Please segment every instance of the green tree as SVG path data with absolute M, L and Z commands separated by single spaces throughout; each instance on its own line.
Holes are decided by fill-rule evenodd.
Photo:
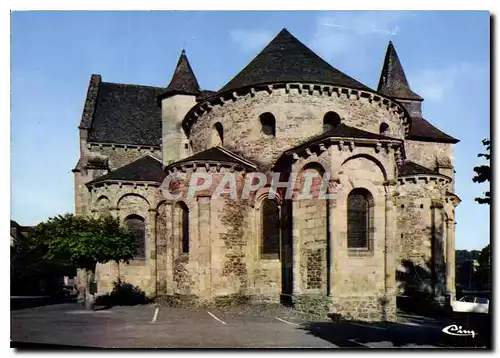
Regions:
M 476 277 L 475 278 L 478 284 L 483 287 L 490 287 L 491 260 L 491 253 L 490 244 L 486 245 L 481 251 L 477 260 L 478 266 L 477 264 L 477 269 L 475 273 Z
M 473 170 L 477 173 L 473 178 L 473 182 L 481 183 L 486 182 L 490 182 L 491 174 L 491 170 L 489 162 L 490 160 L 490 139 L 485 139 L 481 142 L 486 148 L 487 153 L 479 153 L 477 157 L 484 157 L 489 163 L 485 165 L 476 166 Z M 475 198 L 475 201 L 481 204 L 490 204 L 490 192 L 489 190 L 484 193 L 484 197 Z
M 118 262 L 123 261 L 128 263 L 136 254 L 138 247 L 132 235 L 120 225 L 119 220 L 110 216 L 95 218 L 65 214 L 52 218 L 36 226 L 33 235 L 47 246 L 46 258 L 53 263 L 66 263 L 85 271 L 86 276 L 85 299 L 85 307 L 93 310 L 95 299 L 94 292 L 90 292 L 91 284 L 94 280 L 97 264 L 112 261 Z
M 44 294 L 54 294 L 61 290 L 61 281 L 57 284 L 56 279 L 60 279 L 64 276 L 69 276 L 74 272 L 74 268 L 67 262 L 56 263 L 49 260 L 45 257 L 47 253 L 47 246 L 35 237 L 30 237 L 24 240 L 15 242 L 11 247 L 11 290 L 13 294 L 33 295 Z M 42 292 L 42 283 L 46 284 Z

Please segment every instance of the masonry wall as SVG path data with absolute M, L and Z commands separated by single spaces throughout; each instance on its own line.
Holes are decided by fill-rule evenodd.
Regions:
M 98 284 L 98 294 L 104 294 L 111 291 L 114 283 L 119 277 L 122 282 L 131 284 L 143 290 L 147 295 L 152 296 L 156 291 L 156 220 L 156 208 L 159 201 L 159 194 L 157 188 L 152 187 L 125 185 L 120 186 L 116 184 L 94 188 L 91 192 L 91 203 L 94 217 L 109 212 L 112 216 L 120 218 L 122 225 L 130 214 L 141 216 L 145 222 L 145 257 L 132 259 L 128 264 L 122 262 L 118 265 L 114 262 L 109 262 L 105 264 L 98 264 L 96 272 L 96 280 Z
M 432 293 L 435 281 L 442 280 L 445 274 L 443 264 L 446 241 L 446 234 L 443 227 L 444 223 L 441 217 L 445 214 L 445 209 L 440 207 L 439 203 L 444 203 L 444 185 L 433 180 L 423 179 L 408 180 L 399 184 L 397 190 L 399 194 L 396 200 L 397 214 L 398 270 L 398 285 L 400 294 L 406 289 Z
M 320 95 L 316 91 L 312 96 L 306 91 L 300 93 L 294 88 L 288 93 L 283 89 L 276 89 L 270 94 L 265 91 L 257 91 L 253 97 L 249 94 L 232 101 L 228 101 L 221 105 L 216 105 L 208 112 L 201 115 L 193 125 L 189 135 L 193 145 L 193 152 L 198 152 L 211 147 L 211 136 L 213 124 L 220 122 L 224 128 L 224 146 L 255 162 L 270 165 L 276 161 L 283 151 L 301 143 L 311 137 L 323 133 L 323 117 L 329 111 L 335 111 L 340 115 L 343 123 L 368 131 L 379 133 L 380 123 L 385 122 L 389 124 L 389 131 L 387 135 L 403 139 L 404 131 L 402 123 L 398 115 L 375 102 L 370 103 L 368 99 L 333 95 L 324 94 Z M 276 138 L 267 136 L 261 132 L 259 116 L 266 112 L 271 112 L 276 120 Z
M 438 171 L 442 174 L 452 178 L 452 182 L 448 187 L 450 191 L 454 192 L 454 179 L 455 175 L 454 170 L 454 144 L 417 141 L 413 140 L 405 140 L 405 149 L 407 160 L 413 161 L 430 169 Z

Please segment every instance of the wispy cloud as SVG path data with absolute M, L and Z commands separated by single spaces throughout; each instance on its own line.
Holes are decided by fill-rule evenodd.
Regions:
M 418 93 L 427 100 L 432 101 L 441 101 L 445 96 L 447 92 L 455 90 L 457 88 L 462 88 L 465 84 L 469 85 L 487 80 L 489 73 L 489 69 L 487 64 L 463 62 L 446 67 L 435 69 L 424 69 L 416 72 L 412 81 L 409 77 L 411 87 Z
M 243 51 L 248 52 L 254 51 L 266 45 L 272 39 L 274 35 L 271 31 L 258 29 L 235 29 L 230 31 L 231 38 Z
M 415 15 L 409 12 L 401 11 L 374 11 L 368 12 L 358 11 L 356 12 L 343 12 L 327 13 L 318 17 L 316 23 L 316 29 L 309 43 L 310 47 L 327 60 L 342 58 L 338 55 L 350 55 L 349 61 L 363 61 L 374 43 L 378 40 L 382 40 L 385 42 L 399 34 L 404 27 L 402 23 L 410 17 Z

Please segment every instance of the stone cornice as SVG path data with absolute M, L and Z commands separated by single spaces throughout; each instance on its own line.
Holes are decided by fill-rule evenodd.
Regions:
M 99 148 L 106 147 L 110 147 L 113 149 L 118 148 L 122 148 L 126 150 L 129 149 L 135 149 L 139 151 L 143 150 L 141 149 L 153 151 L 154 150 L 160 150 L 161 146 L 142 145 L 132 144 L 121 144 L 115 143 L 93 142 L 87 142 L 86 146 L 89 150 L 96 147 Z
M 312 156 L 316 156 L 327 150 L 329 147 L 334 146 L 340 151 L 348 151 L 353 152 L 357 145 L 365 147 L 373 147 L 377 153 L 383 150 L 389 153 L 392 151 L 397 152 L 399 156 L 404 153 L 396 149 L 402 146 L 402 141 L 398 140 L 358 138 L 338 137 L 329 137 L 321 139 L 316 142 L 310 143 L 302 148 L 300 147 L 285 151 L 284 155 L 292 155 L 293 160 L 297 160 L 300 158 L 308 158 Z
M 461 203 L 461 199 L 455 193 L 447 192 L 446 193 L 445 201 L 448 202 L 446 203 L 451 202 L 454 207 Z
M 397 114 L 401 120 L 405 128 L 405 137 L 409 133 L 411 122 L 410 117 L 406 109 L 398 102 L 390 99 L 378 93 L 339 86 L 315 83 L 275 83 L 244 87 L 235 90 L 230 90 L 218 93 L 199 102 L 190 109 L 182 121 L 182 126 L 185 132 L 189 133 L 193 123 L 203 114 L 210 111 L 213 107 L 218 105 L 222 106 L 227 102 L 234 102 L 248 95 L 254 97 L 257 92 L 267 92 L 269 96 L 272 96 L 274 91 L 284 88 L 287 94 L 292 90 L 296 90 L 299 94 L 321 96 L 335 96 L 339 98 L 344 95 L 347 99 L 360 100 L 367 100 L 371 103 L 375 103 L 380 107 Z
M 134 188 L 138 186 L 144 187 L 148 190 L 148 187 L 160 187 L 161 183 L 150 181 L 132 181 L 124 180 L 108 179 L 103 180 L 89 184 L 85 184 L 89 189 L 94 190 L 101 187 L 107 188 L 109 186 L 117 186 L 121 188 L 123 185 L 128 186 L 133 186 Z
M 192 168 L 194 172 L 199 168 L 205 168 L 207 172 L 220 172 L 221 168 L 229 168 L 231 172 L 237 171 L 245 173 L 253 168 L 248 168 L 241 164 L 230 162 L 225 161 L 205 160 L 201 161 L 194 160 L 196 161 L 191 161 L 179 163 L 175 163 L 165 168 L 166 174 L 174 174 L 177 172 L 181 172 L 186 173 L 188 168 Z
M 420 181 L 424 181 L 426 183 L 433 181 L 433 182 L 442 183 L 446 183 L 446 184 L 451 182 L 451 178 L 448 177 L 444 175 L 439 174 L 435 173 L 437 174 L 418 174 L 402 176 L 398 177 L 397 180 L 399 184 L 403 185 L 407 183 L 416 183 Z

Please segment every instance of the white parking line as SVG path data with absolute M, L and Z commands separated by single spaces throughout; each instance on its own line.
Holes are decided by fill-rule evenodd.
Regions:
M 355 339 L 349 339 L 347 340 L 351 342 L 367 348 L 373 348 L 365 344 L 359 342 Z
M 213 317 L 215 319 L 223 324 L 225 324 L 227 323 L 221 320 L 210 312 L 207 311 L 207 313 Z
M 109 314 L 114 312 L 107 310 L 95 310 L 97 311 L 91 310 L 75 310 L 73 311 L 68 311 L 64 313 L 69 314 Z
M 151 323 L 155 323 L 157 319 L 157 316 L 159 311 L 159 307 L 156 308 L 152 321 L 151 322 Z
M 277 317 L 275 317 L 276 319 L 282 322 L 286 323 L 290 325 L 299 326 L 299 324 L 293 323 Z

